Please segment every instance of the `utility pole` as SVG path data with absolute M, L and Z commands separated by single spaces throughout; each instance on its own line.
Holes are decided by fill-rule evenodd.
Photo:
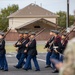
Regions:
M 75 25 L 75 9 L 74 11 L 74 27 Z
M 69 0 L 67 0 L 67 21 L 66 28 L 70 27 L 69 26 Z

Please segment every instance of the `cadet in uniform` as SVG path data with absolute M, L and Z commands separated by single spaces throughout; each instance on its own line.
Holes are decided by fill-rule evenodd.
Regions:
M 5 44 L 5 40 L 3 39 L 4 33 L 1 32 L 0 35 L 0 69 L 6 71 L 8 71 L 8 64 L 7 63 L 6 56 L 5 53 L 6 55 Z
M 47 48 L 47 52 L 46 59 L 46 65 L 48 65 L 44 68 L 47 68 L 51 66 L 51 64 L 50 57 L 52 53 L 51 49 L 52 51 L 53 44 L 51 44 L 54 39 L 53 32 L 53 30 L 50 30 L 50 35 L 51 37 L 47 43 L 46 42 L 45 48 Z
M 75 75 L 75 38 L 73 38 L 73 39 L 69 41 L 66 48 L 64 52 L 64 58 L 63 62 L 64 63 L 60 62 L 57 61 L 57 63 L 54 64 L 56 64 L 56 68 L 58 68 L 60 70 L 59 75 Z M 56 62 L 56 61 L 55 61 L 55 62 Z
M 61 37 L 61 42 L 62 46 L 60 51 L 59 60 L 61 62 L 63 62 L 64 55 L 63 54 L 68 42 L 68 38 L 67 40 L 66 35 L 64 32 Z
M 34 64 L 36 68 L 35 72 L 36 71 L 40 71 L 40 67 L 39 67 L 36 55 L 37 55 L 36 45 L 35 34 L 36 33 L 32 32 L 30 37 L 30 41 L 27 45 L 26 43 L 26 47 L 28 48 L 28 56 L 25 64 L 23 69 L 27 71 L 30 63 L 31 59 L 33 59 Z
M 61 44 L 61 37 L 59 35 L 59 31 L 55 30 L 54 31 L 54 35 L 55 39 L 54 37 L 53 47 L 53 51 L 51 56 L 50 59 L 54 59 L 59 60 L 59 53 L 62 45 Z M 56 69 L 54 63 L 53 65 L 53 69 L 54 69 L 53 73 L 55 73 L 59 71 Z
M 24 39 L 23 36 L 23 32 L 19 32 L 19 40 L 15 43 L 14 47 L 18 48 L 16 49 L 17 53 L 16 57 L 19 61 L 20 58 L 22 53 L 21 54 L 22 48 L 22 47 L 18 45 L 22 43 Z
M 64 53 L 64 60 L 60 70 L 60 75 L 75 75 L 75 38 L 71 40 L 70 40 Z
M 21 69 L 24 63 L 25 65 L 24 59 L 27 58 L 27 49 L 26 44 L 29 42 L 28 31 L 25 31 L 23 37 L 24 35 L 24 41 L 20 44 L 19 45 L 22 49 L 21 53 L 22 51 L 22 53 L 17 65 L 15 67 L 19 69 L 20 67 Z M 29 68 L 30 70 L 31 68 L 31 63 L 30 61 Z

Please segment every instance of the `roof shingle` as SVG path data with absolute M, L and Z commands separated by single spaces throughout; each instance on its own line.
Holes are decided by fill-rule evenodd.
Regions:
M 8 18 L 15 17 L 23 17 L 21 18 L 26 17 L 37 17 L 41 18 L 48 17 L 57 17 L 59 16 L 54 13 L 52 13 L 52 12 L 45 9 L 37 5 L 32 3 L 32 4 L 29 5 L 24 8 L 17 11 L 9 16 L 8 17 Z

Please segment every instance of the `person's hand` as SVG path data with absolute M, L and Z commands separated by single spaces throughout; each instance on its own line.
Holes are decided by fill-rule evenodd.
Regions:
M 60 69 L 63 65 L 63 63 L 61 62 L 59 63 L 58 63 L 55 65 L 57 69 Z
M 24 50 L 24 53 L 27 53 L 27 50 Z
M 48 47 L 47 52 L 51 52 L 51 51 Z
M 57 53 L 59 52 L 57 50 L 53 50 Z
M 28 47 L 28 44 L 26 44 L 26 47 Z
M 15 50 L 18 51 L 18 49 Z
M 23 43 L 19 42 L 18 41 L 17 45 L 21 45 Z

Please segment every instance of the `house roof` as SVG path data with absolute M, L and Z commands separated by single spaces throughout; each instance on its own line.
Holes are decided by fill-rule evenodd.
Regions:
M 47 20 L 43 18 L 38 18 L 34 20 L 33 20 L 22 25 L 17 27 L 18 28 L 14 28 L 17 30 L 26 26 L 33 23 L 38 22 L 36 21 L 41 21 L 50 25 L 53 27 L 61 28 L 57 25 L 57 24 Z
M 57 17 L 59 16 L 54 13 L 43 8 L 42 7 L 32 3 L 31 4 L 22 9 L 19 10 L 12 14 L 7 17 L 10 18 L 16 18 L 21 17 L 19 18 L 23 17 L 21 18 L 25 17 L 23 18 L 28 17 L 36 17 L 37 19 L 37 17 L 41 18 L 46 17 Z

